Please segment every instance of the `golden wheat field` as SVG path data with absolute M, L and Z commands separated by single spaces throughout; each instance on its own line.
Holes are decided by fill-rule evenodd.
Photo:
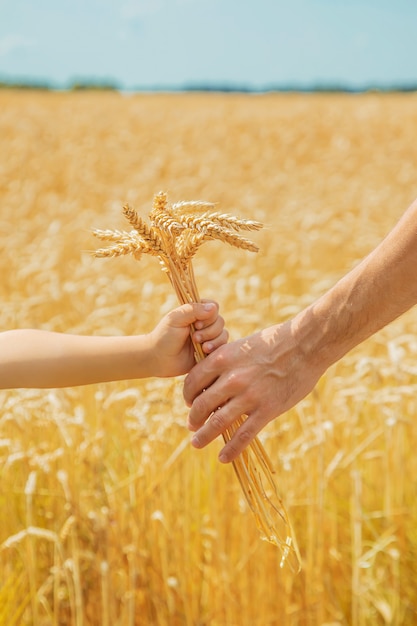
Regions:
M 131 381 L 57 390 L 13 390 L 0 393 L 0 626 L 365 626 L 417 624 L 417 314 L 414 309 L 334 364 L 305 401 L 266 427 L 260 437 L 274 465 L 276 482 L 292 521 L 304 566 L 298 576 L 280 566 L 280 550 L 261 538 L 231 466 L 217 462 L 220 440 L 200 452 L 190 447 L 181 379 Z M 208 241 L 194 259 L 194 269 L 201 296 L 218 300 L 232 339 L 286 319 L 320 295 L 379 242 L 417 195 L 417 94 L 276 94 L 254 95 L 183 94 L 53 93 L 4 91 L 0 93 L 1 330 L 29 327 L 84 334 L 130 334 L 149 331 L 165 312 L 177 305 L 176 296 L 154 258 L 93 259 L 93 228 L 124 228 L 122 206 L 127 203 L 146 216 L 155 193 L 164 190 L 172 201 L 201 200 L 215 202 L 220 211 L 263 222 L 266 227 L 250 237 L 261 248 L 257 254 Z

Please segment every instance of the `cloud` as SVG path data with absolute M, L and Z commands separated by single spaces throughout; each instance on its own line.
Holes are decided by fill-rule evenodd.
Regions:
M 6 57 L 18 51 L 24 50 L 30 48 L 31 48 L 35 45 L 34 41 L 28 38 L 18 34 L 9 34 L 0 39 L 0 57 Z

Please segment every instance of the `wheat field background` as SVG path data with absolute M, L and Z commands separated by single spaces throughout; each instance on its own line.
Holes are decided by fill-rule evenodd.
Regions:
M 265 429 L 261 438 L 275 466 L 277 484 L 289 512 L 304 563 L 300 575 L 281 568 L 278 548 L 261 541 L 232 469 L 217 462 L 220 441 L 199 452 L 190 448 L 181 379 L 132 381 L 60 390 L 13 390 L 0 392 L 0 625 L 67 626 L 361 626 L 417 624 L 417 454 L 417 315 L 414 309 L 359 347 L 330 369 L 309 397 Z M 125 228 L 121 207 L 127 202 L 146 217 L 156 192 L 166 190 L 171 201 L 204 200 L 216 202 L 219 210 L 263 222 L 267 227 L 250 237 L 261 247 L 256 255 L 215 242 L 205 244 L 193 262 L 201 296 L 218 300 L 232 339 L 287 319 L 322 293 L 378 243 L 417 195 L 417 96 L 413 94 L 271 94 L 267 95 L 60 93 L 0 92 L 1 329 L 32 327 L 82 334 L 128 334 L 149 331 L 163 314 L 177 304 L 171 287 L 153 258 L 93 259 L 93 228 Z

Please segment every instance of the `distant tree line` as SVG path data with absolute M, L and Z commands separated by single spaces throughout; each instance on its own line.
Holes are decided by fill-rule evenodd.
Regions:
M 396 92 L 417 92 L 417 79 L 415 83 L 385 85 L 371 84 L 364 87 L 354 87 L 345 84 L 319 83 L 310 85 L 288 84 L 272 84 L 257 88 L 241 84 L 223 83 L 210 83 L 206 82 L 185 84 L 181 86 L 158 85 L 150 86 L 139 86 L 127 89 L 111 79 L 74 79 L 62 88 L 50 82 L 24 79 L 15 80 L 0 78 L 0 89 L 38 90 L 49 91 L 59 90 L 70 91 L 115 91 L 146 92 L 184 92 L 225 93 L 269 93 L 273 92 L 282 93 L 300 92 L 305 93 L 359 93 L 372 91 L 385 93 Z
M 58 87 L 55 83 L 44 81 L 22 79 L 18 80 L 8 79 L 0 79 L 0 88 L 7 89 L 38 90 L 52 91 L 54 90 L 77 91 L 95 90 L 102 91 L 119 91 L 121 88 L 119 84 L 114 81 L 110 80 L 84 79 L 75 79 L 63 87 Z

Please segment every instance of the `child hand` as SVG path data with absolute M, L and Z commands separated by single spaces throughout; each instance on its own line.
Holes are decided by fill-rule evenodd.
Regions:
M 207 355 L 228 341 L 228 333 L 224 326 L 224 320 L 218 313 L 218 304 L 212 301 L 204 301 L 200 303 L 185 304 L 171 311 L 164 316 L 149 336 L 152 342 L 152 347 L 154 367 L 152 375 L 159 377 L 177 376 L 187 373 L 195 364 L 194 349 L 190 334 L 190 327 L 192 323 L 195 329 L 192 336 L 195 342 L 201 344 L 203 350 Z

